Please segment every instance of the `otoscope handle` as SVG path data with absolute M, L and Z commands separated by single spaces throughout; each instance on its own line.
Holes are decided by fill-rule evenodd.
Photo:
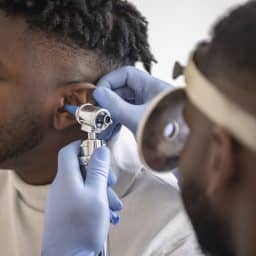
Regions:
M 83 166 L 87 166 L 90 159 L 95 150 L 105 145 L 105 143 L 104 141 L 95 139 L 96 140 L 91 139 L 87 138 L 89 139 L 83 141 L 80 147 L 80 165 Z
M 91 105 L 92 104 L 86 104 L 81 106 L 67 105 L 64 106 L 64 109 L 69 113 L 76 118 L 77 122 L 81 125 L 81 131 L 88 133 L 88 139 L 84 140 L 80 146 L 80 156 L 79 158 L 82 171 L 83 178 L 86 179 L 86 168 L 89 162 L 89 161 L 95 150 L 105 145 L 105 142 L 102 140 L 98 140 L 96 134 L 101 132 L 105 130 L 112 124 L 112 120 L 109 112 L 105 109 Z M 107 241 L 106 241 L 102 250 L 98 256 L 109 256 L 108 250 Z
M 105 142 L 102 140 L 97 140 L 96 138 L 96 134 L 92 133 L 88 133 L 88 139 L 83 141 L 81 145 L 80 146 L 80 156 L 79 161 L 80 159 L 80 164 L 82 167 L 86 167 L 88 164 L 91 157 L 93 153 L 96 149 L 101 147 L 105 145 Z M 102 250 L 99 255 L 100 256 L 109 256 L 108 252 L 108 248 L 107 241 L 106 241 Z

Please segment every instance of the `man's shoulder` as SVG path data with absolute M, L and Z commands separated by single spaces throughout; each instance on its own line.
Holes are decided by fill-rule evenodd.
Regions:
M 10 177 L 13 171 L 10 170 L 0 169 L 0 183 L 7 181 Z
M 145 225 L 144 228 L 150 232 L 151 228 L 154 227 L 152 239 L 146 248 L 148 249 L 142 254 L 146 256 L 153 255 L 170 255 L 174 256 L 179 255 L 202 255 L 195 237 L 192 226 L 185 211 L 181 198 L 180 192 L 175 184 L 171 184 L 160 178 L 154 174 L 148 171 L 144 171 L 138 179 L 137 197 L 142 197 L 141 202 L 141 206 L 143 214 L 140 217 L 141 219 L 146 216 L 145 224 L 149 223 L 151 224 L 149 226 Z
M 121 221 L 117 228 L 111 229 L 110 236 L 111 242 L 119 241 L 122 246 L 115 245 L 116 255 L 141 255 L 145 256 L 158 255 L 184 255 L 182 254 L 175 254 L 172 252 L 181 250 L 188 246 L 190 240 L 194 235 L 182 204 L 179 191 L 176 186 L 172 185 L 150 172 L 145 170 L 140 173 L 136 178 L 133 184 L 122 199 L 124 203 L 124 208 L 121 214 Z M 122 242 L 129 238 L 131 243 L 126 245 Z M 125 254 L 123 253 L 124 249 L 128 252 Z M 159 254 L 153 254 L 158 250 Z M 197 246 L 192 242 L 193 246 Z
M 176 217 L 180 214 L 184 214 L 184 210 L 179 190 L 174 186 L 170 184 L 148 171 L 142 171 L 136 178 L 134 184 L 130 187 L 129 191 L 123 199 L 125 206 L 122 214 L 126 217 L 134 215 L 136 212 L 136 221 L 134 221 L 138 223 L 143 223 L 144 229 L 152 230 L 155 235 L 163 229 L 168 223 L 173 221 L 176 222 Z
M 174 219 L 170 220 L 170 222 L 156 235 L 147 248 L 143 254 L 143 256 L 178 256 L 182 255 L 187 256 L 203 256 L 195 235 L 191 225 L 184 211 L 180 213 L 176 215 Z
M 149 207 L 153 207 L 150 203 L 153 203 L 154 207 L 159 207 L 159 209 L 163 209 L 163 206 L 166 211 L 171 211 L 172 215 L 180 211 L 182 207 L 182 203 L 179 190 L 177 184 L 172 184 L 150 172 L 151 171 L 144 170 L 137 178 L 132 190 L 131 191 L 131 195 L 136 193 L 136 197 L 141 197 L 144 203 L 143 205 L 145 206 L 145 203 L 149 202 Z M 163 210 L 160 211 L 163 212 Z
M 0 193 L 1 193 L 9 186 L 12 173 L 12 171 L 8 170 L 0 169 Z

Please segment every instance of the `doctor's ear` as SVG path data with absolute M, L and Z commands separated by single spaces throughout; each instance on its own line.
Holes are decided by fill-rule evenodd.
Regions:
M 230 187 L 236 175 L 235 166 L 235 158 L 233 152 L 233 145 L 231 136 L 222 128 L 216 126 L 213 132 L 213 137 L 210 148 L 210 156 L 208 164 L 207 173 L 209 185 L 208 188 L 208 193 L 210 197 L 215 198 L 219 195 L 223 195 Z
M 88 83 L 76 83 L 67 85 L 58 88 L 58 96 L 56 108 L 54 111 L 54 116 L 53 125 L 56 130 L 63 130 L 69 127 L 76 125 L 76 121 L 74 117 L 73 117 L 68 113 L 64 110 L 64 105 L 68 104 L 69 105 L 75 105 L 79 106 L 88 103 L 94 103 L 93 100 L 92 94 L 95 88 L 97 88 L 93 85 Z

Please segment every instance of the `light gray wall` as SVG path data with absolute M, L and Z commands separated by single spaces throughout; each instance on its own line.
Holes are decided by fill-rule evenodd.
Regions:
M 178 0 L 174 1 L 170 0 L 131 0 L 142 12 L 148 19 L 150 23 L 149 27 L 150 41 L 153 51 L 159 63 L 153 67 L 153 74 L 170 82 L 173 64 L 175 60 L 178 60 L 185 64 L 190 52 L 197 43 L 208 36 L 212 24 L 230 8 L 247 1 L 243 0 Z

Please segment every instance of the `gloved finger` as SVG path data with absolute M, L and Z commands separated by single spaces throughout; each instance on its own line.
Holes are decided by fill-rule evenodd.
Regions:
M 108 178 L 110 167 L 110 153 L 109 149 L 105 146 L 102 147 L 97 149 L 93 154 L 90 160 L 86 169 L 86 178 L 85 185 L 94 189 L 97 189 L 98 194 L 99 193 L 101 192 L 106 193 Z
M 110 187 L 114 186 L 115 184 L 116 186 L 117 181 L 117 177 L 115 173 L 111 170 L 110 170 L 108 178 L 108 184 L 106 184 Z
M 108 181 L 107 186 L 110 187 L 114 186 L 117 182 L 117 178 L 115 174 L 111 169 L 109 172 L 108 179 Z M 85 166 L 81 166 L 81 169 L 82 175 L 85 181 L 86 177 L 86 168 Z
M 115 90 L 114 91 L 114 92 L 127 102 L 131 104 L 135 104 L 136 102 L 136 96 L 134 91 L 127 87 L 122 87 L 124 88 L 119 88 Z
M 134 105 L 130 104 L 125 101 L 119 96 L 114 92 L 107 88 L 101 87 L 99 88 L 98 88 L 94 91 L 93 95 L 95 99 L 98 103 L 101 106 L 109 110 L 114 121 L 120 123 L 125 126 L 129 129 L 135 134 L 136 134 L 137 128 L 145 111 L 146 107 L 146 105 L 147 104 L 138 106 L 139 105 Z
M 119 211 L 123 208 L 123 204 L 122 202 L 112 188 L 108 187 L 108 191 L 107 191 L 109 203 L 109 208 L 113 211 Z
M 137 73 L 141 72 L 144 74 L 146 73 L 138 70 L 134 67 L 130 66 L 126 66 L 111 72 L 102 77 L 97 84 L 97 87 L 106 87 L 112 90 L 116 90 L 115 89 L 127 86 L 135 86 L 137 86 L 132 84 L 134 83 L 130 83 L 132 77 L 133 77 L 138 74 Z
M 116 225 L 120 222 L 120 218 L 121 219 L 119 214 L 116 212 L 110 211 L 110 223 L 114 225 Z
M 81 142 L 80 140 L 70 144 L 62 149 L 60 151 L 58 155 L 58 173 L 56 177 L 57 180 L 62 179 L 65 183 L 65 185 L 69 184 L 74 186 L 83 185 L 83 181 L 80 169 L 79 159 L 78 157 L 80 150 L 80 146 Z
M 97 102 L 100 106 L 109 110 L 114 121 L 115 121 L 119 122 L 123 124 L 123 118 L 127 112 L 127 111 L 131 106 L 130 104 L 125 101 L 119 96 L 114 92 L 107 88 L 102 87 L 98 87 L 93 93 L 93 96 Z

